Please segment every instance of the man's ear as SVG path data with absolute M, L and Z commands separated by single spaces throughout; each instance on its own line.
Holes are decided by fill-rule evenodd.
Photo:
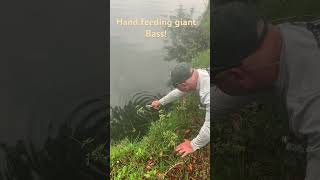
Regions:
M 186 84 L 187 83 L 183 82 L 179 84 L 181 86 L 185 86 Z

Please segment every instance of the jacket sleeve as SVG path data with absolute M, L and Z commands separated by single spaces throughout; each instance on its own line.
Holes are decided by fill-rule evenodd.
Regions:
M 232 96 L 225 93 L 215 86 L 211 87 L 211 100 L 210 100 L 212 105 L 211 107 L 212 117 L 214 122 L 225 120 L 227 114 L 231 113 L 233 111 L 238 108 L 250 103 L 250 102 L 254 101 L 257 97 L 257 95 L 247 96 Z
M 206 110 L 205 121 L 203 125 L 200 130 L 199 134 L 191 141 L 191 145 L 194 151 L 203 147 L 210 142 L 210 105 L 209 103 L 206 107 Z
M 211 99 L 213 107 L 212 106 L 210 110 L 210 103 L 206 105 L 206 110 L 205 121 L 203 125 L 200 130 L 199 134 L 191 141 L 191 145 L 194 151 L 203 147 L 210 142 L 210 111 L 212 112 L 212 116 L 214 119 L 214 121 L 219 121 L 225 118 L 227 114 L 231 112 L 235 109 L 246 104 L 250 103 L 256 97 L 252 96 L 241 96 L 243 97 L 237 96 L 231 96 L 226 94 L 216 87 L 211 87 L 211 98 L 209 97 Z
M 160 105 L 165 105 L 185 95 L 186 94 L 188 93 L 184 92 L 183 92 L 177 89 L 174 89 L 165 96 L 158 101 L 162 104 Z

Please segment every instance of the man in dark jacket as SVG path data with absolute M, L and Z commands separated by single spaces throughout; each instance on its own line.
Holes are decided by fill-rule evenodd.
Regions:
M 319 74 L 320 62 L 319 32 L 320 28 L 316 23 L 287 23 L 276 25 L 269 24 L 264 19 L 260 18 L 253 7 L 247 4 L 234 2 L 223 5 L 214 9 L 212 14 L 213 22 L 211 29 L 213 66 L 212 69 L 213 76 L 212 81 L 217 87 L 212 93 L 212 113 L 213 121 L 223 118 L 226 113 L 240 106 L 248 103 L 263 94 L 271 94 L 282 103 L 288 113 L 290 129 L 298 139 L 305 140 L 306 144 L 307 159 L 306 180 L 318 180 L 320 177 L 320 106 L 320 78 Z

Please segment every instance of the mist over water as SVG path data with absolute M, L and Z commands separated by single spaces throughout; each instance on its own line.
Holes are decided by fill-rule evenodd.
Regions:
M 170 71 L 176 63 L 164 61 L 166 53 L 163 48 L 164 48 L 164 38 L 147 38 L 144 34 L 146 29 L 150 29 L 153 31 L 162 31 L 161 26 L 121 26 L 116 23 L 117 18 L 128 19 L 138 19 L 142 18 L 147 19 L 155 19 L 157 18 L 166 19 L 170 16 L 176 15 L 175 10 L 181 6 L 189 12 L 192 7 L 194 10 L 194 17 L 195 19 L 202 15 L 206 8 L 207 2 L 205 1 L 193 0 L 183 0 L 179 1 L 165 0 L 125 0 L 121 1 L 115 0 L 111 0 L 110 5 L 110 52 L 111 60 L 110 64 L 111 68 L 110 75 L 110 106 L 123 106 L 137 94 L 142 91 L 149 92 L 146 94 L 165 94 L 170 90 L 167 86 Z

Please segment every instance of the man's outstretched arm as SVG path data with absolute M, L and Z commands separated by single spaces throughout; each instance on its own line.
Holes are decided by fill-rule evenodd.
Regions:
M 211 104 L 211 111 L 213 119 L 213 122 L 221 121 L 225 120 L 227 116 L 226 115 L 232 112 L 238 108 L 242 107 L 254 101 L 258 95 L 244 96 L 231 96 L 225 93 L 217 87 L 213 86 L 212 88 L 211 86 L 211 96 L 210 100 Z
M 184 92 L 183 92 L 177 89 L 174 89 L 165 96 L 158 101 L 162 104 L 160 105 L 165 105 L 176 100 L 181 97 L 185 95 L 186 94 L 188 93 Z

